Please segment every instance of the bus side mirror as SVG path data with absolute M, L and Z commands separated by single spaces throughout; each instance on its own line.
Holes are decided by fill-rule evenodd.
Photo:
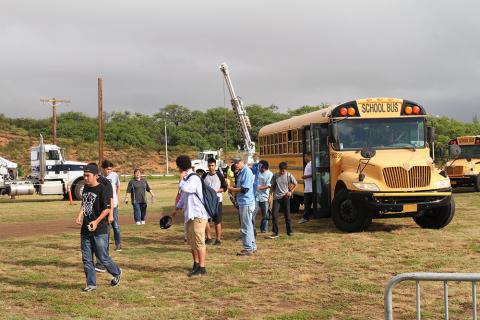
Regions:
M 456 144 L 451 144 L 453 145 L 449 145 L 449 153 L 450 157 L 455 158 L 457 158 L 461 153 L 461 148 L 460 146 Z
M 427 141 L 430 145 L 431 144 L 434 142 L 435 138 L 435 128 L 430 126 L 428 126 L 427 129 Z
M 329 140 L 329 142 L 333 144 L 337 144 L 338 142 L 338 127 L 335 122 L 330 125 Z

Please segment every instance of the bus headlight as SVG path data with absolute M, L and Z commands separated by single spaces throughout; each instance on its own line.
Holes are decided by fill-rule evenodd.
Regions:
M 354 187 L 355 187 L 360 190 L 367 191 L 380 191 L 379 187 L 374 183 L 355 182 L 354 182 L 353 183 Z
M 449 188 L 451 186 L 450 181 L 449 179 L 444 179 L 439 181 L 434 184 L 434 187 L 440 189 L 445 188 Z

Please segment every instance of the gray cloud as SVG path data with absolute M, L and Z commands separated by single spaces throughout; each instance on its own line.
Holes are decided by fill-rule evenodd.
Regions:
M 476 16 L 480 5 L 473 1 L 357 1 L 353 0 L 325 1 L 284 1 L 264 0 L 224 1 L 218 0 L 142 1 L 64 1 L 4 0 L 0 6 L 0 112 L 15 117 L 47 117 L 51 112 L 38 101 L 42 97 L 70 98 L 72 103 L 62 109 L 80 111 L 93 115 L 96 111 L 96 79 L 100 74 L 104 79 L 104 104 L 107 111 L 128 110 L 152 114 L 167 103 L 176 103 L 198 109 L 223 105 L 223 80 L 217 66 L 224 61 L 229 64 L 237 92 L 247 103 L 276 104 L 284 110 L 307 104 L 334 103 L 368 96 L 390 96 L 411 99 L 426 106 L 430 113 L 470 120 L 477 111 L 480 92 L 476 89 L 480 81 L 480 23 Z

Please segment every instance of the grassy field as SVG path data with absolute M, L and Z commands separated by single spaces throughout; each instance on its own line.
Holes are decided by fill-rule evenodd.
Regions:
M 144 226 L 126 225 L 122 226 L 125 251 L 111 253 L 124 272 L 121 286 L 109 288 L 110 275 L 98 274 L 98 290 L 90 294 L 79 293 L 85 282 L 81 261 L 78 231 L 57 235 L 48 235 L 0 240 L 0 318 L 13 319 L 81 318 L 128 319 L 383 319 L 383 292 L 386 282 L 397 273 L 420 271 L 449 272 L 475 272 L 480 260 L 480 242 L 478 238 L 480 227 L 479 193 L 457 193 L 457 214 L 450 226 L 442 230 L 424 230 L 417 227 L 411 219 L 377 220 L 367 233 L 347 234 L 338 232 L 329 219 L 316 220 L 301 226 L 295 224 L 296 235 L 290 238 L 283 233 L 279 239 L 271 240 L 259 234 L 257 255 L 249 257 L 238 257 L 234 255 L 240 248 L 238 220 L 232 209 L 224 219 L 224 241 L 221 247 L 208 247 L 207 267 L 208 277 L 190 280 L 185 274 L 191 266 L 191 258 L 188 247 L 183 243 L 183 226 L 179 223 L 168 230 L 160 230 L 154 221 Z M 2 223 L 43 219 L 70 219 L 75 215 L 78 205 L 71 209 L 66 202 L 54 201 L 37 203 L 0 203 L 0 218 Z M 440 319 L 442 314 L 442 283 L 422 285 L 422 319 Z M 450 287 L 450 303 L 451 319 L 465 319 L 470 317 L 470 285 L 452 283 Z M 395 319 L 414 319 L 414 282 L 398 285 L 394 292 Z M 158 200 L 150 212 L 164 212 L 173 201 L 175 187 L 173 181 L 152 181 Z M 120 214 L 131 214 L 129 207 L 123 206 Z

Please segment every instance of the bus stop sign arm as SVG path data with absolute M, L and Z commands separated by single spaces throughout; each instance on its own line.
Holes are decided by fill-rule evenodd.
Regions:
M 246 158 L 247 163 L 253 163 L 253 156 L 255 152 L 255 143 L 251 139 L 249 130 L 251 129 L 251 124 L 248 116 L 243 105 L 241 98 L 237 96 L 234 90 L 229 73 L 227 64 L 223 63 L 220 67 L 220 69 L 224 77 L 230 94 L 232 107 L 235 114 L 239 129 L 243 139 L 244 145 L 244 150 L 246 154 L 247 160 Z

